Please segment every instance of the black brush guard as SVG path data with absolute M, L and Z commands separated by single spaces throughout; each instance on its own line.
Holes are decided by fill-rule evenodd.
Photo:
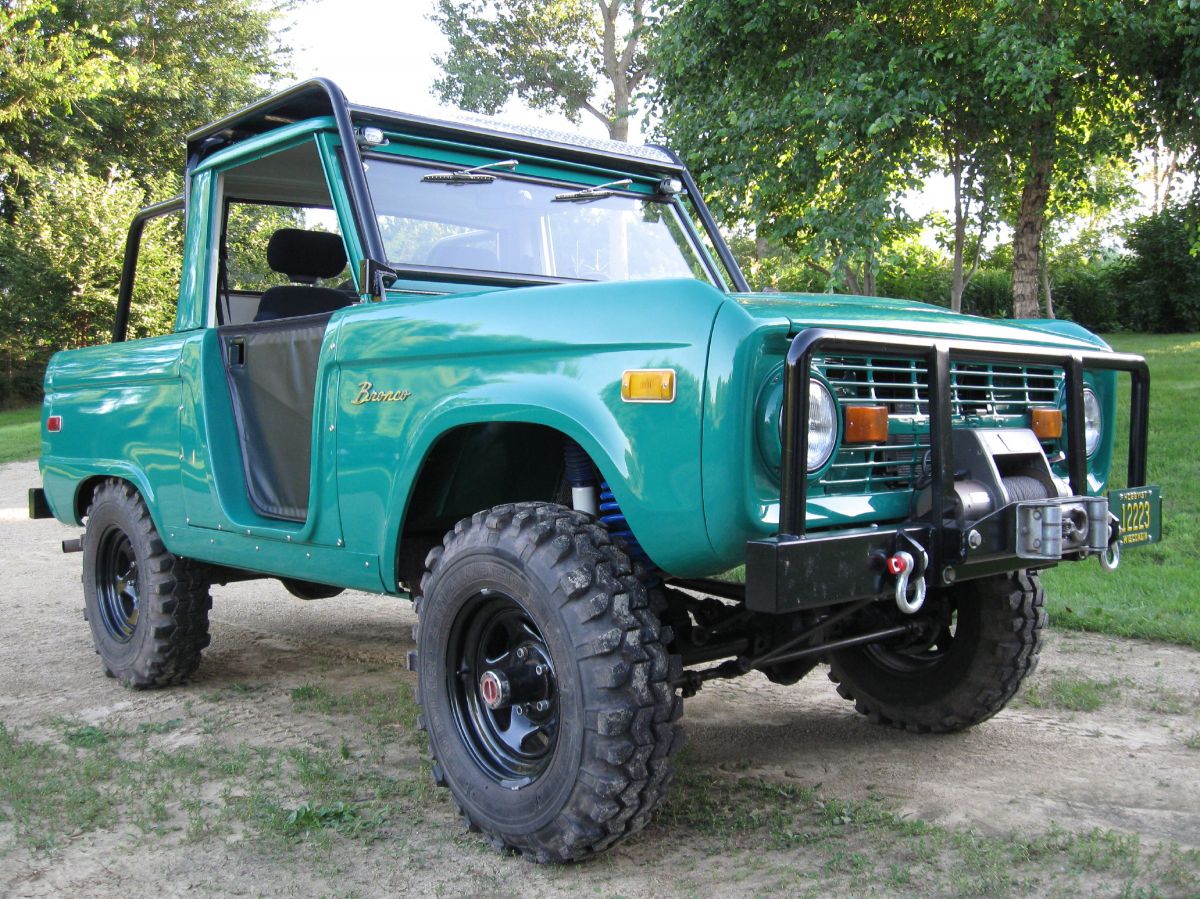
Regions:
M 891 589 L 884 562 L 890 554 L 916 545 L 928 555 L 929 587 L 1038 564 L 1017 558 L 1011 547 L 974 553 L 968 545 L 969 526 L 956 513 L 953 497 L 955 467 L 952 446 L 951 360 L 1061 365 L 1065 373 L 1067 464 L 1072 494 L 1087 496 L 1087 462 L 1083 400 L 1084 370 L 1128 372 L 1132 380 L 1128 472 L 1128 487 L 1146 484 L 1147 437 L 1149 408 L 1149 370 L 1143 357 L 1118 353 L 1029 346 L 1014 347 L 977 341 L 896 336 L 816 328 L 803 331 L 793 339 L 786 360 L 785 378 L 780 529 L 776 537 L 748 542 L 746 557 L 746 606 L 752 611 L 778 613 L 825 606 L 884 594 Z M 928 371 L 932 503 L 928 516 L 899 525 L 806 534 L 809 379 L 814 354 L 826 353 L 903 355 L 924 360 Z

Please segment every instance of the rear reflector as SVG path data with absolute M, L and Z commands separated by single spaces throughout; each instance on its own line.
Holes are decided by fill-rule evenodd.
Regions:
M 1062 412 L 1057 408 L 1035 408 L 1030 410 L 1030 426 L 1040 440 L 1047 440 L 1061 438 L 1063 429 Z
M 888 431 L 888 411 L 886 406 L 849 406 L 845 411 L 846 424 L 844 442 L 849 443 L 881 443 L 887 441 Z
M 52 415 L 47 418 L 46 423 L 46 430 L 51 433 L 59 433 L 62 429 L 62 417 L 59 415 Z

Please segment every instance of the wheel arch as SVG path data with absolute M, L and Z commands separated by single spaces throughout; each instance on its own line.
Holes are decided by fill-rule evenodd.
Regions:
M 97 487 L 109 480 L 118 480 L 130 484 L 140 495 L 150 513 L 156 527 L 161 531 L 161 525 L 155 512 L 155 494 L 144 477 L 139 476 L 140 472 L 121 470 L 87 475 L 78 482 L 74 490 L 72 510 L 76 524 L 82 524 Z
M 405 572 L 419 569 L 427 552 L 456 521 L 475 512 L 507 502 L 530 500 L 557 501 L 563 484 L 563 444 L 570 438 L 580 445 L 621 502 L 637 509 L 640 496 L 631 488 L 626 437 L 609 415 L 607 424 L 590 429 L 576 418 L 542 407 L 472 408 L 469 415 L 448 413 L 440 418 L 438 427 L 428 427 L 412 477 L 400 476 L 385 535 L 386 545 L 392 547 L 390 582 L 403 581 Z M 486 453 L 493 470 L 480 471 L 461 462 L 473 453 Z M 518 447 L 521 453 L 520 466 L 504 464 Z M 498 469 L 502 479 L 488 480 Z

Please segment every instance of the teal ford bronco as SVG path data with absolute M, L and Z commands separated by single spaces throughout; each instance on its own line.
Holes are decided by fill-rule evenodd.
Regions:
M 1159 491 L 1146 485 L 1148 368 L 1071 323 L 984 320 L 905 300 L 751 293 L 686 168 L 672 152 L 473 121 L 449 122 L 351 105 L 328 80 L 297 86 L 188 135 L 185 195 L 140 212 L 129 233 L 112 343 L 56 354 L 46 371 L 40 487 L 30 491 L 31 514 L 85 526 L 63 549 L 82 551 L 86 614 L 105 672 L 132 688 L 173 685 L 195 673 L 208 639 L 212 584 L 276 577 L 299 599 L 320 599 L 349 588 L 413 599 L 419 620 L 411 659 L 436 782 L 448 788 L 467 823 L 500 847 L 552 862 L 584 858 L 641 829 L 666 795 L 683 701 L 710 680 L 758 673 L 786 685 L 825 664 L 840 693 L 874 721 L 921 732 L 957 731 L 997 714 L 1036 664 L 1045 616 L 1038 571 L 1069 560 L 1116 566 L 1122 547 L 1159 539 Z M 181 216 L 182 270 L 172 331 L 129 340 L 140 244 L 149 223 Z M 1128 487 L 1108 493 L 1120 372 L 1131 375 Z

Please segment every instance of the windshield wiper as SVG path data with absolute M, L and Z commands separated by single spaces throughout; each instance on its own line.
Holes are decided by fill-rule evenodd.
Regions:
M 557 194 L 553 199 L 554 202 L 569 201 L 587 201 L 614 196 L 619 188 L 627 187 L 632 183 L 631 179 L 626 178 L 590 187 L 576 191 Z
M 472 168 L 448 172 L 439 172 L 427 174 L 421 178 L 421 182 L 455 184 L 480 183 L 492 183 L 495 179 L 495 175 L 486 171 L 487 169 L 504 168 L 511 171 L 520 163 L 514 159 L 509 159 L 477 166 Z

